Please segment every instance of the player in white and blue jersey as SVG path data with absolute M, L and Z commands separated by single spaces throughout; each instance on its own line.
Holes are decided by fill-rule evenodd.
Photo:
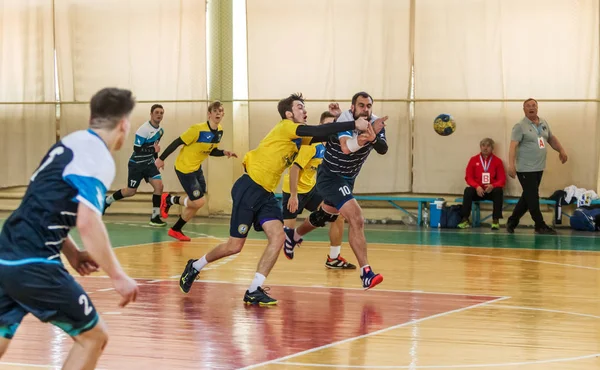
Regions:
M 153 206 L 149 226 L 162 227 L 167 225 L 160 217 L 160 209 L 161 195 L 163 191 L 163 184 L 161 175 L 155 164 L 155 160 L 158 156 L 160 149 L 159 142 L 165 132 L 160 125 L 164 115 L 164 108 L 159 104 L 154 104 L 151 108 L 150 120 L 141 125 L 135 135 L 133 151 L 128 164 L 128 176 L 127 187 L 119 190 L 106 198 L 105 207 L 104 211 L 114 202 L 135 195 L 140 184 L 143 179 L 153 187 L 153 195 L 152 200 Z
M 66 270 L 60 257 L 61 251 L 73 268 L 83 276 L 102 268 L 111 279 L 116 290 L 122 296 L 121 307 L 135 300 L 138 290 L 136 283 L 124 273 L 112 249 L 102 217 L 105 193 L 115 177 L 115 167 L 111 152 L 120 149 L 130 130 L 129 116 L 135 104 L 131 91 L 107 87 L 95 94 L 90 101 L 91 115 L 89 129 L 71 133 L 52 146 L 33 175 L 21 204 L 7 219 L 0 234 L 0 358 L 5 352 L 23 318 L 30 313 L 43 322 L 50 322 L 65 331 L 75 342 L 64 365 L 68 369 L 94 368 L 108 340 L 106 328 L 85 291 Z M 80 251 L 68 233 L 75 226 L 78 230 L 86 251 Z
M 336 115 L 338 121 L 346 121 L 363 117 L 372 123 L 364 133 L 356 130 L 341 132 L 329 137 L 323 161 L 318 171 L 316 186 L 318 192 L 324 200 L 322 207 L 310 215 L 301 226 L 295 229 L 285 229 L 286 237 L 284 252 L 289 259 L 293 258 L 294 248 L 302 242 L 302 236 L 319 227 L 323 227 L 329 222 L 334 222 L 340 213 L 349 222 L 349 243 L 361 267 L 360 274 L 364 289 L 370 289 L 383 281 L 383 276 L 372 271 L 367 258 L 367 247 L 364 231 L 364 220 L 361 207 L 353 196 L 354 182 L 368 156 L 373 149 L 380 154 L 385 154 L 388 149 L 384 126 L 388 117 L 378 118 L 372 114 L 373 99 L 367 92 L 359 92 L 353 96 L 350 110 L 342 112 L 337 104 L 330 104 L 330 111 Z

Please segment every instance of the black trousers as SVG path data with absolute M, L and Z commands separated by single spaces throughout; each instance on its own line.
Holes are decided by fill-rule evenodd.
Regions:
M 483 197 L 479 196 L 476 191 L 476 188 L 470 186 L 465 188 L 464 192 L 462 208 L 461 215 L 464 219 L 468 219 L 471 213 L 472 205 L 473 201 L 488 200 L 493 201 L 493 219 L 498 219 L 502 218 L 503 196 L 503 188 L 493 188 L 490 193 L 485 193 Z
M 517 204 L 514 209 L 512 214 L 508 219 L 508 223 L 515 227 L 517 226 L 522 216 L 523 216 L 528 210 L 533 220 L 537 229 L 545 224 L 540 208 L 539 201 L 539 186 L 541 182 L 543 171 L 539 171 L 537 172 L 518 172 L 517 176 L 523 189 L 523 192 Z

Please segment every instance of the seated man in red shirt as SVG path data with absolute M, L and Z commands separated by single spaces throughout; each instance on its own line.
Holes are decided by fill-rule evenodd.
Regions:
M 463 229 L 470 227 L 469 216 L 470 215 L 473 201 L 484 200 L 493 200 L 493 219 L 491 229 L 495 230 L 499 229 L 499 219 L 502 218 L 503 190 L 506 180 L 505 170 L 502 160 L 493 154 L 494 141 L 490 138 L 486 138 L 480 141 L 480 148 L 481 152 L 471 158 L 467 166 L 465 180 L 469 186 L 465 188 L 462 209 L 462 220 L 458 227 Z

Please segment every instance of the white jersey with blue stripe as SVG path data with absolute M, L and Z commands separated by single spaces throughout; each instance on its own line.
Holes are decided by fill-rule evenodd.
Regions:
M 130 162 L 147 164 L 148 163 L 153 163 L 155 158 L 154 153 L 142 152 L 136 152 L 135 148 L 146 148 L 152 146 L 161 139 L 164 133 L 163 127 L 155 127 L 148 121 L 147 121 L 139 127 L 135 135 L 134 144 L 134 151 L 130 158 Z
M 58 257 L 63 243 L 72 227 L 76 225 L 78 203 L 82 203 L 101 215 L 103 210 L 106 191 L 110 188 L 115 175 L 115 163 L 105 142 L 91 130 L 73 132 L 51 147 L 38 168 L 31 177 L 29 185 L 20 206 L 11 214 L 4 224 L 0 236 L 0 264 L 14 264 L 20 261 L 32 261 L 42 259 L 53 259 Z
M 373 148 L 373 144 L 367 144 L 353 153 L 345 154 L 342 150 L 340 140 L 342 137 L 355 138 L 361 133 L 357 130 L 346 131 L 330 136 L 326 146 L 326 149 L 322 165 L 331 172 L 339 175 L 345 178 L 352 179 L 356 177 L 359 173 L 368 156 Z M 355 120 L 351 111 L 349 110 L 343 112 L 337 120 L 340 122 L 353 121 Z M 378 133 L 379 138 L 385 141 L 385 128 Z M 371 125 L 379 117 L 371 115 Z

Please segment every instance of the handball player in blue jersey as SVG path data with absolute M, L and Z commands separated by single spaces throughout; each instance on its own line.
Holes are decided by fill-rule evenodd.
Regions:
M 5 353 L 23 318 L 30 313 L 42 321 L 54 324 L 73 338 L 74 344 L 64 364 L 64 369 L 94 369 L 108 339 L 107 331 L 88 295 L 68 272 L 62 262 L 60 253 L 82 277 L 101 268 L 107 273 L 115 289 L 122 297 L 120 307 L 135 301 L 138 291 L 136 283 L 124 273 L 112 249 L 102 217 L 106 192 L 110 187 L 115 175 L 115 164 L 110 152 L 120 149 L 130 130 L 129 116 L 136 103 L 130 91 L 107 87 L 93 95 L 90 104 L 91 112 L 88 129 L 71 133 L 51 147 L 32 176 L 21 204 L 7 219 L 0 234 L 0 357 Z M 78 230 L 86 251 L 80 251 L 68 233 L 75 226 Z

